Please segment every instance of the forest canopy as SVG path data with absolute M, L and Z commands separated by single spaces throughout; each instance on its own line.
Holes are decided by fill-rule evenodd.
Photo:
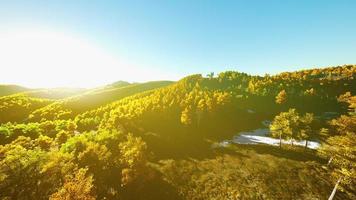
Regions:
M 339 186 L 334 199 L 355 199 L 356 109 L 356 65 L 340 66 L 280 73 L 275 75 L 255 76 L 240 72 L 228 71 L 217 74 L 211 73 L 206 76 L 198 74 L 188 76 L 176 82 L 160 81 L 132 84 L 120 81 L 104 87 L 73 92 L 33 90 L 20 87 L 0 88 L 0 199 L 277 199 L 327 199 L 337 182 Z M 280 147 L 263 144 L 230 144 L 224 147 L 213 148 L 212 144 L 236 136 L 239 132 L 259 129 L 266 120 L 271 122 L 268 128 L 270 136 L 281 140 Z M 309 140 L 319 142 L 321 146 L 318 150 L 307 149 Z M 306 141 L 305 147 L 292 146 L 294 141 Z M 292 145 L 282 145 L 282 139 L 292 141 Z

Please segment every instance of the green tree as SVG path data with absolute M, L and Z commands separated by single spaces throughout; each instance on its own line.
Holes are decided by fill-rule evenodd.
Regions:
M 10 131 L 7 127 L 4 127 L 0 126 L 0 144 L 5 144 L 6 142 L 6 141 L 10 135 L 11 132 Z
M 207 76 L 209 79 L 213 79 L 214 77 L 214 72 L 211 72 L 207 74 Z

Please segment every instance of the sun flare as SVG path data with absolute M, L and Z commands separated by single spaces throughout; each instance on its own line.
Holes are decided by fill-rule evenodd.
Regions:
M 140 70 L 124 62 L 116 57 L 112 56 L 101 48 L 83 39 L 70 36 L 60 32 L 38 31 L 20 31 L 13 33 L 0 33 L 0 51 L 1 82 L 10 84 L 14 77 L 17 77 L 17 83 L 33 87 L 92 87 L 123 79 L 128 80 L 132 77 L 138 78 L 138 80 L 144 80 L 144 77 L 140 77 Z

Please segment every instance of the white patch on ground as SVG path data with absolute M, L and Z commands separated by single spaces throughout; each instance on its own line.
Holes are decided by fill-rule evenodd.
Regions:
M 255 111 L 251 109 L 247 109 L 247 112 L 251 114 L 255 113 Z
M 236 136 L 234 136 L 232 140 L 225 140 L 217 144 L 213 145 L 213 147 L 225 147 L 232 143 L 241 144 L 265 144 L 277 146 L 279 145 L 279 139 L 272 138 L 268 136 L 267 136 L 269 132 L 269 129 L 264 128 L 260 128 L 249 132 L 241 132 Z M 307 147 L 311 149 L 317 149 L 320 145 L 320 143 L 313 141 L 309 141 Z M 303 141 L 294 141 L 293 144 L 296 145 L 301 146 L 305 146 L 305 140 L 301 140 Z M 282 140 L 282 144 L 290 144 L 293 142 L 290 140 Z

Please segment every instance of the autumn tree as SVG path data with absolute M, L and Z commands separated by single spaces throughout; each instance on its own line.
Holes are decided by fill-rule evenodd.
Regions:
M 345 187 L 344 189 L 351 195 L 353 200 L 356 196 L 356 195 L 350 191 L 356 191 L 356 161 L 355 163 L 356 157 L 356 136 L 355 132 L 349 132 L 342 136 L 334 136 L 329 138 L 322 146 L 319 150 L 319 153 L 328 157 L 331 158 L 330 163 L 333 169 L 333 174 L 337 181 L 333 191 L 329 199 L 332 199 L 339 185 L 340 184 Z
M 272 137 L 279 138 L 280 142 L 280 148 L 282 144 L 282 139 L 292 140 L 292 146 L 293 144 L 293 140 L 299 141 L 304 139 L 306 142 L 305 147 L 307 147 L 309 141 L 313 136 L 314 131 L 312 127 L 312 123 L 314 119 L 313 115 L 307 112 L 303 117 L 294 109 L 289 109 L 289 112 L 282 112 L 274 118 L 269 128 L 271 133 Z
M 292 139 L 294 130 L 297 126 L 298 116 L 295 109 L 291 109 L 287 112 L 281 112 L 279 115 L 275 116 L 275 117 L 270 126 L 270 130 L 272 137 L 279 138 L 280 142 L 279 143 L 280 149 L 282 145 L 282 139 Z
M 285 90 L 281 90 L 277 95 L 275 99 L 275 102 L 278 104 L 284 104 L 287 100 L 287 94 Z
M 352 96 L 351 92 L 346 92 L 346 93 L 341 95 L 338 97 L 338 101 L 341 102 L 348 104 L 349 111 L 350 115 L 354 115 L 355 112 L 356 114 L 356 96 Z
M 47 136 L 44 136 L 42 135 L 40 136 L 34 141 L 36 145 L 40 147 L 43 151 L 44 150 L 48 151 L 51 147 L 53 143 L 53 139 Z
M 45 179 L 41 173 L 41 165 L 45 162 L 47 157 L 45 152 L 39 149 L 31 150 L 27 149 L 20 145 L 14 143 L 3 146 L 0 146 L 0 153 L 1 157 L 0 162 L 0 199 L 26 199 L 30 196 L 36 199 L 44 198 L 43 197 L 51 188 L 47 187 L 46 191 L 41 191 L 42 183 L 45 182 Z
M 59 132 L 56 136 L 55 140 L 58 145 L 60 145 L 66 142 L 72 135 L 69 131 L 68 131 L 63 130 Z
M 314 89 L 315 88 L 312 88 L 305 90 L 304 95 L 309 96 L 314 96 L 316 93 Z
M 181 123 L 185 125 L 189 125 L 192 124 L 192 112 L 190 108 L 188 107 L 187 107 L 182 111 L 181 116 Z
M 340 184 L 342 185 L 341 189 L 345 191 L 350 195 L 351 199 L 355 199 L 356 195 L 352 191 L 356 191 L 356 161 L 356 129 L 354 128 L 356 123 L 356 119 L 354 110 L 355 102 L 356 98 L 349 93 L 347 93 L 339 97 L 339 101 L 349 103 L 349 114 L 340 116 L 338 119 L 332 120 L 331 124 L 336 132 L 333 136 L 329 137 L 319 150 L 318 150 L 320 154 L 329 158 L 328 166 L 331 166 L 333 170 L 333 174 L 337 181 L 331 194 L 329 200 L 333 199 L 334 196 Z
M 127 139 L 127 141 L 119 144 L 120 153 L 121 157 L 120 156 L 119 161 L 123 167 L 122 172 L 122 174 L 121 185 L 124 186 L 136 181 L 138 176 L 145 172 L 145 168 L 147 157 L 146 152 L 147 146 L 146 144 L 141 138 L 135 137 L 131 134 L 128 134 Z
M 207 109 L 207 105 L 205 99 L 201 99 L 198 103 L 197 108 L 197 125 L 199 128 L 201 120 L 201 119 L 204 113 Z
M 299 126 L 300 126 L 297 136 L 296 134 L 296 139 L 299 140 L 305 140 L 305 150 L 308 146 L 308 141 L 315 138 L 317 136 L 315 128 L 313 125 L 314 119 L 314 115 L 310 113 L 306 113 L 305 115 L 300 117 Z
M 87 169 L 80 168 L 74 175 L 68 175 L 65 182 L 61 188 L 56 192 L 51 195 L 49 199 L 52 200 L 95 200 L 96 198 L 94 190 L 93 181 L 93 177 L 89 175 L 87 175 Z

